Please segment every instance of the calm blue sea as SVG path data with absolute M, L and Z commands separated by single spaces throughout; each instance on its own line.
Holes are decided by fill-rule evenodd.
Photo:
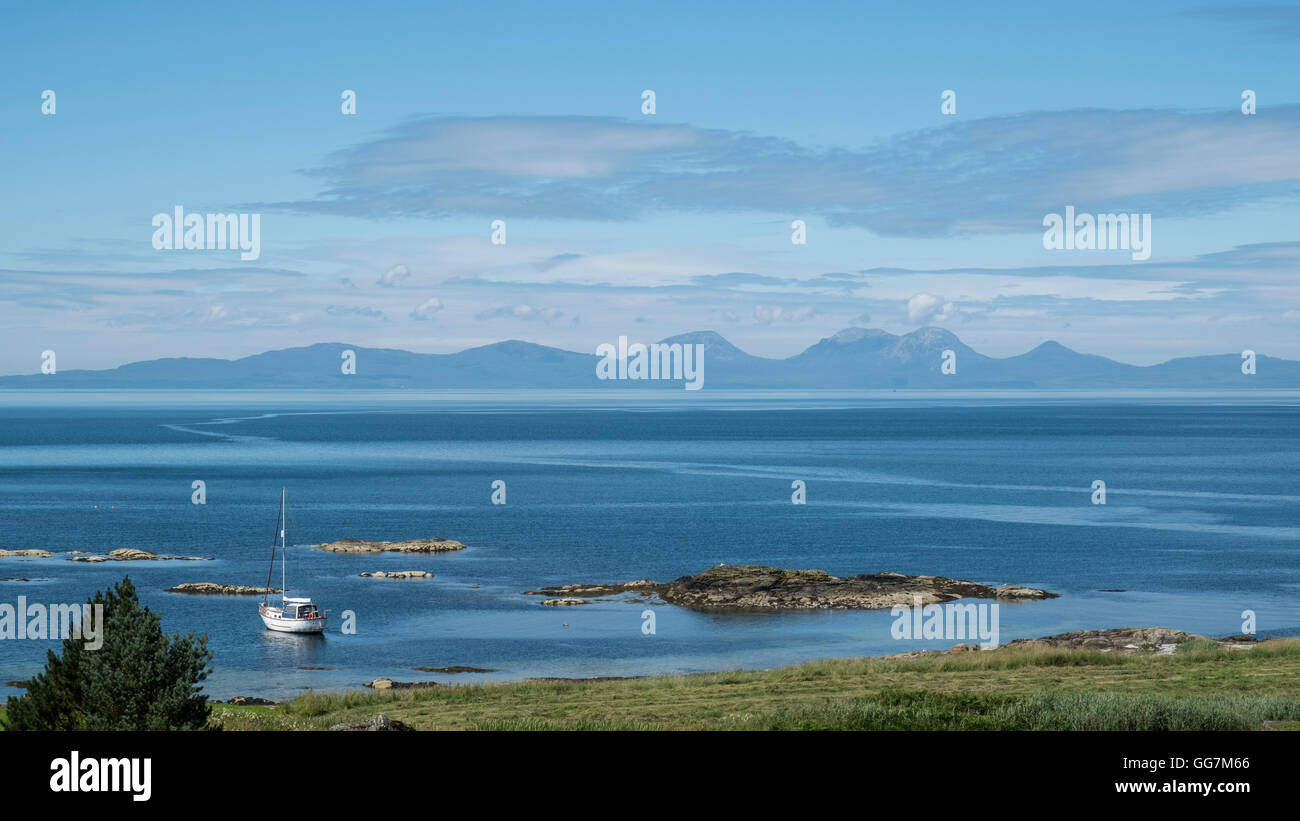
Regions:
M 888 571 L 1030 585 L 1060 592 L 1061 599 L 1000 607 L 1001 640 L 1088 628 L 1158 624 L 1217 636 L 1241 632 L 1243 609 L 1256 612 L 1260 635 L 1300 634 L 1300 400 L 1293 396 L 1192 398 L 1070 395 L 926 395 L 655 397 L 640 393 L 602 398 L 472 395 L 350 397 L 82 395 L 54 403 L 20 394 L 0 397 L 0 548 L 54 550 L 52 559 L 0 559 L 0 576 L 33 580 L 0 582 L 0 602 L 77 603 L 128 573 L 169 631 L 208 633 L 215 658 L 208 694 L 287 697 L 306 689 L 345 689 L 375 678 L 455 681 L 765 668 L 814 658 L 884 654 L 954 643 L 894 641 L 887 611 L 706 615 L 657 604 L 655 635 L 642 634 L 642 604 L 614 601 L 551 609 L 521 592 L 550 584 L 676 578 L 724 562 L 824 569 L 835 574 Z M 183 581 L 263 584 L 281 485 L 289 495 L 289 583 L 332 611 L 325 637 L 287 636 L 264 631 L 253 598 L 183 596 L 162 591 Z M 388 540 L 440 536 L 462 540 L 469 549 L 448 556 L 343 556 L 308 547 L 347 536 Z M 56 641 L 0 640 L 0 682 L 33 676 Z M 119 547 L 216 558 L 211 562 L 72 563 L 63 551 L 105 552 Z M 378 570 L 432 570 L 434 580 L 374 581 L 357 573 Z M 452 665 L 494 668 L 498 673 L 445 676 L 410 669 Z M 339 633 L 339 613 L 356 613 L 356 635 Z M 791 504 L 793 480 L 807 482 L 807 505 Z M 1091 504 L 1091 483 L 1107 482 L 1107 505 Z M 207 504 L 191 505 L 191 482 L 206 482 Z M 506 482 L 507 504 L 490 504 L 493 481 Z

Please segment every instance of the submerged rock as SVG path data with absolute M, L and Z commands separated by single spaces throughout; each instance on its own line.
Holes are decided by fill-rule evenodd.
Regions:
M 371 541 L 352 538 L 344 538 L 335 542 L 315 545 L 320 549 L 332 552 L 362 554 L 388 552 L 417 553 L 439 553 L 463 550 L 466 546 L 458 541 L 448 539 L 434 538 L 392 542 L 384 541 Z
M 594 584 L 576 584 L 542 587 L 535 591 L 525 591 L 524 595 L 540 595 L 566 597 L 594 598 L 632 592 L 647 595 L 656 594 L 662 586 L 651 580 L 642 579 L 620 583 Z
M 424 672 L 432 672 L 448 674 L 471 673 L 487 673 L 498 672 L 494 669 L 481 668 L 459 665 L 454 666 L 436 667 L 413 667 L 412 670 Z
M 166 589 L 165 592 L 196 594 L 234 595 L 254 595 L 275 594 L 282 593 L 281 589 L 275 588 L 267 588 L 239 585 L 229 585 L 207 582 L 198 582 L 196 583 L 183 583 Z
M 898 605 L 913 605 L 918 596 L 921 604 L 935 604 L 963 598 L 979 598 L 1012 601 L 1054 598 L 1060 595 L 1037 589 L 1010 585 L 995 588 L 973 582 L 934 576 L 909 576 L 897 573 L 860 574 L 852 577 L 836 577 L 819 570 L 786 570 L 760 565 L 718 565 L 697 575 L 682 577 L 662 587 L 659 596 L 669 603 L 701 611 L 807 609 L 886 609 Z

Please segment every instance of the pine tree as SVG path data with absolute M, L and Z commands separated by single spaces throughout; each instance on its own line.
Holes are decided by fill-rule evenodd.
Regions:
M 213 654 L 206 648 L 207 636 L 165 634 L 161 628 L 161 617 L 140 604 L 134 587 L 128 576 L 105 593 L 98 591 L 89 603 L 103 605 L 102 646 L 96 650 L 86 650 L 81 639 L 65 639 L 61 659 L 50 650 L 45 670 L 33 680 L 25 695 L 8 703 L 7 724 L 13 730 L 143 730 L 198 729 L 206 726 L 210 710 L 198 684 L 212 671 L 207 665 Z

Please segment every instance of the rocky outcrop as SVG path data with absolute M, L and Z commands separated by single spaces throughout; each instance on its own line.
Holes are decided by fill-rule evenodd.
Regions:
M 392 542 L 382 541 L 370 541 L 352 538 L 345 538 L 335 542 L 315 545 L 320 549 L 338 553 L 367 554 L 387 552 L 416 553 L 442 553 L 463 550 L 466 546 L 458 541 L 448 539 L 434 538 Z
M 651 580 L 643 579 L 628 582 L 601 584 L 576 584 L 542 587 L 535 591 L 525 591 L 525 595 L 542 595 L 563 597 L 594 598 L 627 593 L 636 593 L 647 596 L 659 592 L 662 586 Z
M 275 594 L 282 593 L 281 589 L 275 588 L 268 588 L 240 585 L 230 585 L 208 582 L 198 582 L 194 583 L 183 583 L 167 589 L 164 592 L 211 595 L 254 595 Z
M 334 724 L 329 728 L 333 731 L 414 731 L 413 727 L 398 720 L 392 719 L 385 715 L 381 714 L 376 717 L 363 722 L 344 723 Z
M 1139 628 L 1120 628 L 1074 631 L 1045 637 L 1015 639 L 1009 645 L 1033 645 L 1045 647 L 1079 649 L 1126 653 L 1142 650 L 1164 653 L 1171 653 L 1177 645 L 1192 641 L 1211 641 L 1205 636 L 1158 626 Z
M 410 571 L 386 571 L 364 572 L 358 574 L 362 577 L 375 578 L 401 579 L 412 578 L 433 578 L 434 574 L 426 571 L 416 570 Z
M 403 682 L 397 681 L 387 678 L 378 678 L 368 682 L 364 682 L 363 686 L 378 690 L 420 688 L 441 686 L 436 682 L 429 681 L 423 682 Z
M 574 606 L 583 605 L 587 603 L 586 599 L 574 597 L 567 597 L 559 599 L 548 599 L 541 602 L 545 606 Z
M 175 556 L 155 554 L 147 551 L 129 548 L 121 548 L 110 551 L 106 556 L 100 555 L 86 555 L 70 557 L 70 561 L 78 562 L 97 563 L 111 561 L 202 561 L 213 560 L 208 557 Z
M 36 549 L 30 549 L 10 550 L 0 549 L 0 558 L 20 557 L 43 558 L 50 558 L 53 554 L 48 551 Z
M 1055 598 L 1057 594 L 1031 588 L 1009 585 L 995 588 L 973 582 L 934 576 L 911 576 L 895 573 L 862 574 L 850 577 L 836 577 L 819 570 L 786 570 L 760 565 L 719 565 L 697 575 L 682 577 L 664 586 L 659 595 L 669 603 L 701 611 L 804 609 L 884 609 L 899 605 L 913 605 L 919 596 L 920 604 L 934 604 L 964 598 L 979 598 L 1009 601 Z

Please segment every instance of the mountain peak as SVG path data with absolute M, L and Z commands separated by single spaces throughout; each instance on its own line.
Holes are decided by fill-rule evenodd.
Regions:
M 718 332 L 711 330 L 702 330 L 680 334 L 659 340 L 660 344 L 694 344 L 717 345 L 735 347 Z
M 830 341 L 840 344 L 849 344 L 870 338 L 893 337 L 893 335 L 881 329 L 873 328 L 851 327 L 842 330 L 829 337 Z
M 925 326 L 905 335 L 905 339 L 927 346 L 946 345 L 950 346 L 955 343 L 960 343 L 959 338 L 949 330 L 935 326 Z

